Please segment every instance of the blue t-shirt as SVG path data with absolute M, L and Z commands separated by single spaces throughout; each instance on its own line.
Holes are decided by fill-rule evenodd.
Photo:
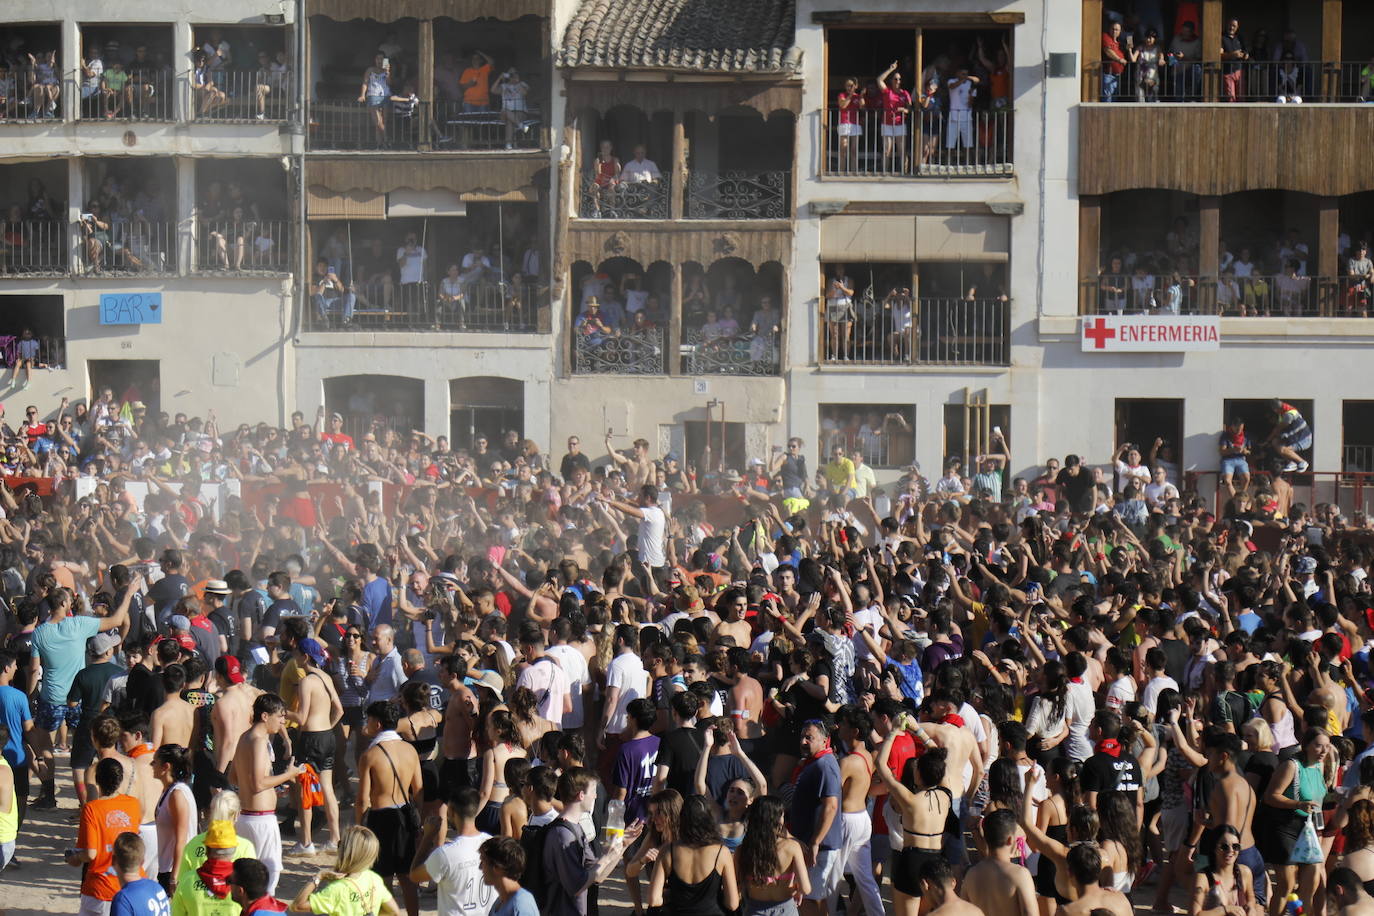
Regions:
M 924 700 L 923 677 L 919 661 L 914 659 L 909 664 L 904 665 L 894 658 L 888 657 L 884 661 L 885 666 L 892 666 L 899 672 L 900 680 L 900 688 L 903 696 L 912 700 L 918 705 Z
M 540 911 L 537 903 L 532 893 L 522 887 L 507 901 L 498 903 L 492 910 L 492 916 L 540 916 Z
M 127 884 L 116 894 L 110 905 L 110 916 L 169 916 L 171 910 L 169 901 L 161 886 L 154 879 L 142 878 Z
M 788 820 L 788 825 L 792 835 L 805 846 L 809 846 L 812 841 L 824 799 L 828 797 L 835 797 L 838 805 L 842 783 L 840 767 L 836 756 L 832 751 L 807 765 L 798 778 L 793 793 Z M 836 814 L 820 845 L 824 849 L 838 849 L 841 844 L 841 818 L 837 807 Z
M 1253 634 L 1262 622 L 1262 618 L 1252 610 L 1244 610 L 1237 618 L 1237 625 L 1248 635 Z
M 24 743 L 24 723 L 31 719 L 28 700 L 24 693 L 16 688 L 6 685 L 0 685 L 0 720 L 5 723 L 9 731 L 9 739 L 3 748 L 3 755 L 12 767 L 16 768 L 26 763 L 27 758 Z
M 389 582 L 381 577 L 377 577 L 363 588 L 363 605 L 367 612 L 369 620 L 369 631 L 380 624 L 392 624 L 391 593 L 391 587 Z
M 32 657 L 39 659 L 43 669 L 41 699 L 51 705 L 65 705 L 74 679 L 86 663 L 86 641 L 99 632 L 100 620 L 93 617 L 69 616 L 60 621 L 43 623 L 34 630 L 32 640 Z

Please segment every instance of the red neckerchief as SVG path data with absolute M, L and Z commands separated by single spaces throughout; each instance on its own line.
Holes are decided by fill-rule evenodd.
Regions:
M 195 872 L 200 877 L 206 888 L 216 898 L 223 899 L 229 897 L 229 887 L 226 881 L 233 871 L 233 862 L 229 860 L 214 859 L 205 861 Z
M 790 784 L 795 784 L 804 770 L 811 764 L 826 756 L 833 754 L 833 750 L 829 745 L 819 752 L 802 759 L 796 766 L 789 781 Z
M 1069 682 L 1076 684 L 1080 684 L 1084 683 L 1083 678 L 1081 677 L 1071 677 Z
M 962 717 L 957 714 L 949 714 L 941 721 L 945 724 L 957 727 L 963 727 L 965 723 Z
M 243 914 L 253 914 L 257 912 L 285 912 L 288 908 L 286 903 L 270 895 L 267 895 L 246 905 L 243 909 Z
M 1096 746 L 1095 750 L 1114 758 L 1119 758 L 1121 751 L 1121 744 L 1115 739 L 1105 739 Z
M 137 759 L 147 755 L 153 753 L 154 749 L 151 743 L 144 743 L 136 746 L 128 752 L 128 756 L 132 759 Z

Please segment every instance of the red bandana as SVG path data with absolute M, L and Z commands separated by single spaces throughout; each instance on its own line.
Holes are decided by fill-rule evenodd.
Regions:
M 229 887 L 226 881 L 233 869 L 233 861 L 220 859 L 218 860 L 208 860 L 196 870 L 196 874 L 200 877 L 208 891 L 215 897 L 221 899 L 229 897 Z
M 1084 683 L 1083 678 L 1081 677 L 1071 677 L 1069 682 L 1076 684 L 1080 684 Z
M 833 749 L 828 746 L 819 752 L 802 759 L 796 766 L 789 781 L 791 784 L 795 785 L 803 771 L 811 764 L 826 756 L 833 754 Z
M 943 723 L 957 727 L 963 727 L 965 723 L 962 717 L 957 714 L 950 714 L 943 718 Z
M 1121 744 L 1115 739 L 1105 739 L 1096 745 L 1096 750 L 1109 756 L 1115 758 L 1119 758 L 1121 751 Z

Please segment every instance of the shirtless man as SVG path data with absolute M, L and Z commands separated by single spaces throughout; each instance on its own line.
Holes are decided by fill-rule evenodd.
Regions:
M 133 761 L 121 751 L 120 744 L 122 729 L 118 718 L 105 712 L 92 720 L 89 727 L 95 750 L 95 757 L 85 768 L 78 785 L 79 803 L 83 805 L 89 800 L 100 797 L 95 778 L 96 767 L 102 759 L 115 759 L 122 767 L 123 777 L 117 794 L 134 796 L 137 783 Z
M 743 588 L 731 590 L 732 598 L 717 605 L 717 610 L 723 617 L 722 622 L 716 626 L 715 633 L 716 637 L 729 636 L 733 638 L 735 647 L 742 647 L 747 650 L 752 642 L 752 628 L 745 618 L 748 607 L 748 598 Z
M 155 747 L 149 742 L 150 727 L 147 716 L 142 713 L 133 713 L 122 718 L 121 750 L 132 761 L 134 770 L 134 785 L 131 794 L 138 800 L 143 819 L 138 831 L 145 844 L 143 866 L 145 873 L 153 875 L 157 874 L 157 855 L 158 851 L 156 819 L 156 808 L 163 789 L 161 783 L 153 773 L 152 764 Z
M 1374 899 L 1366 891 L 1356 872 L 1346 867 L 1338 867 L 1331 872 L 1327 879 L 1331 899 L 1336 906 L 1336 916 L 1374 916 Z
M 884 910 L 878 886 L 873 874 L 871 848 L 872 818 L 867 809 L 868 794 L 874 774 L 873 758 L 866 745 L 866 739 L 873 731 L 873 720 L 866 710 L 856 707 L 843 707 L 839 714 L 838 738 L 846 753 L 840 760 L 841 784 L 841 871 L 852 873 L 862 900 L 865 914 L 882 914 Z M 830 911 L 835 912 L 838 889 L 831 902 Z
M 276 817 L 276 787 L 293 782 L 302 771 L 302 767 L 292 762 L 280 775 L 273 775 L 271 737 L 276 734 L 284 734 L 287 714 L 285 703 L 276 694 L 261 694 L 251 704 L 251 726 L 235 740 L 232 779 L 239 792 L 243 807 L 236 821 L 236 832 L 253 843 L 259 860 L 268 868 L 268 894 L 273 896 L 282 868 L 282 848 L 280 831 Z
M 749 664 L 749 652 L 747 643 L 727 649 L 725 659 L 725 676 L 734 683 L 730 690 L 731 704 L 730 715 L 736 722 L 736 733 L 747 753 L 754 754 L 765 733 L 760 718 L 763 705 L 763 691 L 760 682 L 748 674 Z
M 1130 900 L 1122 892 L 1109 888 L 1102 888 L 1099 883 L 1103 865 L 1101 851 L 1094 843 L 1080 842 L 1071 847 L 1067 856 L 1067 860 L 1071 902 L 1059 906 L 1056 910 L 1056 916 L 1091 916 L 1095 911 L 1104 910 L 1112 916 L 1134 916 Z
M 229 765 L 237 759 L 236 750 L 241 737 L 248 731 L 254 720 L 250 712 L 260 691 L 246 683 L 239 660 L 233 656 L 222 655 L 214 661 L 214 671 L 222 687 L 222 692 L 211 711 L 211 721 L 213 726 L 216 770 L 221 773 L 227 772 Z M 275 888 L 275 876 L 271 882 Z M 274 804 L 266 807 L 276 808 Z
M 419 916 L 418 888 L 409 877 L 419 838 L 405 808 L 419 805 L 422 799 L 422 780 L 419 757 L 412 745 L 401 738 L 395 731 L 398 720 L 398 706 L 388 701 L 378 701 L 367 706 L 363 733 L 371 742 L 358 761 L 359 779 L 355 822 L 369 828 L 379 838 L 380 854 L 373 868 L 390 889 L 392 876 L 398 876 L 408 916 Z
M 924 863 L 921 870 L 920 879 L 923 892 L 923 899 L 928 900 L 930 908 L 925 916 L 983 916 L 983 911 L 976 906 L 960 898 L 955 891 L 955 879 L 952 867 L 942 859 L 933 859 Z
M 443 742 L 444 759 L 440 771 L 441 784 L 450 792 L 463 788 L 480 788 L 480 759 L 473 736 L 473 730 L 478 712 L 478 705 L 475 695 L 463 682 L 467 672 L 466 664 L 456 653 L 442 657 L 439 663 L 439 673 L 442 685 L 451 695 L 444 713 Z
M 653 464 L 649 457 L 649 442 L 641 438 L 634 440 L 630 458 L 623 455 L 611 446 L 612 431 L 608 430 L 605 439 L 605 446 L 610 457 L 623 471 L 626 477 L 627 489 L 631 492 L 636 492 L 644 485 L 651 482 L 654 469 Z
M 945 775 L 942 783 L 951 793 L 955 818 L 960 825 L 958 832 L 950 831 L 945 835 L 944 854 L 956 868 L 956 872 L 968 862 L 962 831 L 963 815 L 968 808 L 981 782 L 984 769 L 976 738 L 958 715 L 959 706 L 944 690 L 931 693 L 927 703 L 925 727 L 937 746 L 947 749 L 948 755 Z
M 326 656 L 324 645 L 311 637 L 298 641 L 295 650 L 297 663 L 306 673 L 296 692 L 290 718 L 298 725 L 299 731 L 294 746 L 298 762 L 314 767 L 321 783 L 330 840 L 324 847 L 324 851 L 335 850 L 339 837 L 339 810 L 332 777 L 336 754 L 335 727 L 342 718 L 343 708 L 332 679 L 322 669 Z M 316 850 L 312 842 L 312 817 L 314 809 L 300 805 L 301 838 L 292 854 L 314 855 Z
M 1030 873 L 1024 866 L 1012 863 L 1013 844 L 1017 831 L 1016 817 L 1008 810 L 999 810 L 986 815 L 982 822 L 983 837 L 989 854 L 968 871 L 962 886 L 962 897 L 989 916 L 1036 916 L 1038 909 L 1035 890 Z
M 1210 850 L 1216 841 L 1204 841 L 1204 837 L 1212 837 L 1216 828 L 1229 824 L 1240 831 L 1241 850 L 1236 862 L 1251 870 L 1256 902 L 1262 907 L 1266 905 L 1268 896 L 1267 874 L 1264 862 L 1256 847 L 1252 829 L 1257 796 L 1246 778 L 1235 767 L 1243 746 L 1240 737 L 1230 733 L 1210 734 L 1206 739 L 1205 760 L 1197 760 L 1194 754 L 1184 751 L 1195 765 L 1206 765 L 1217 781 L 1210 793 L 1206 818 L 1194 820 L 1185 850 L 1186 859 L 1193 861 L 1199 849 Z M 1179 741 L 1180 735 L 1175 731 L 1176 746 L 1191 749 L 1188 744 Z

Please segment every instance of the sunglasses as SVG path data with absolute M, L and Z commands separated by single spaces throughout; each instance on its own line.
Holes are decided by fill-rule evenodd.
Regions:
M 362 634 L 358 633 L 347 633 L 342 637 L 345 639 L 362 639 Z
M 1225 843 L 1219 843 L 1216 848 L 1220 853 L 1237 852 L 1241 851 L 1242 846 L 1238 843 L 1233 843 L 1229 844 Z

